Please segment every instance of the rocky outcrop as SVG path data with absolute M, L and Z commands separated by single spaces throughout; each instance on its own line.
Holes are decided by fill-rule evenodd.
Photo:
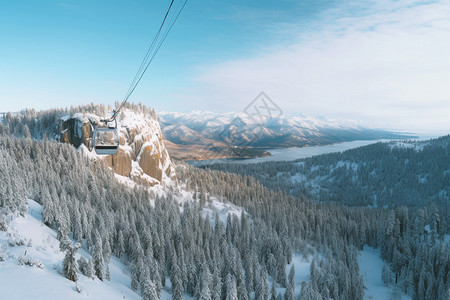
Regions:
M 106 161 L 107 166 L 112 168 L 116 174 L 123 176 L 129 177 L 132 169 L 132 160 L 133 162 L 131 155 L 122 148 L 119 148 L 116 154 L 114 155 L 109 155 L 104 157 L 105 163 Z
M 59 123 L 60 133 L 60 141 L 71 144 L 78 148 L 83 144 L 87 147 L 89 146 L 89 140 L 93 132 L 93 128 L 88 119 L 86 119 L 80 114 L 76 114 L 72 117 L 65 117 L 61 119 Z
M 148 146 L 144 149 L 142 149 L 142 155 L 141 153 L 139 164 L 142 169 L 144 173 L 160 181 L 162 178 L 162 173 L 163 173 L 161 164 L 161 160 L 159 156 L 159 151 L 153 152 L 152 151 L 152 146 Z
M 164 182 L 169 179 L 173 179 L 176 177 L 175 170 L 164 144 L 159 123 L 154 115 L 146 115 L 143 113 L 125 109 L 118 118 L 118 130 L 120 141 L 120 145 L 118 151 L 115 155 L 101 156 L 95 156 L 99 159 L 103 159 L 108 167 L 112 168 L 116 174 L 130 178 L 140 184 L 150 186 Z M 91 114 L 75 114 L 71 116 L 66 116 L 61 119 L 59 124 L 60 132 L 60 141 L 71 144 L 78 148 L 83 145 L 89 148 L 91 138 L 94 128 L 99 123 L 99 117 Z M 93 149 L 91 154 L 95 153 Z

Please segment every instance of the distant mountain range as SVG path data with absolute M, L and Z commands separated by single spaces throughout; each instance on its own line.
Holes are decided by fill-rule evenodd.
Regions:
M 362 126 L 353 122 L 344 121 L 323 117 L 314 117 L 302 114 L 291 114 L 273 118 L 255 119 L 244 113 L 217 113 L 201 111 L 195 111 L 188 113 L 166 112 L 159 112 L 158 116 L 164 136 L 167 140 L 167 147 L 172 157 L 183 159 L 207 159 L 221 157 L 251 157 L 269 155 L 265 150 L 276 148 L 299 147 L 330 144 L 334 143 L 357 140 L 394 139 L 412 137 L 406 135 L 379 129 L 374 129 Z

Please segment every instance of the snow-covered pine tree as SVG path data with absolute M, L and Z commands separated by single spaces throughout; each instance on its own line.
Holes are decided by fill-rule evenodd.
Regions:
M 244 275 L 242 271 L 240 271 L 239 277 L 240 275 L 240 280 L 238 280 L 237 289 L 237 291 L 238 299 L 243 300 L 248 300 L 249 298 L 248 292 L 246 286 L 244 278 Z M 241 269 L 243 268 L 241 267 L 240 267 Z
M 295 268 L 293 264 L 292 266 L 289 273 L 288 281 L 285 295 L 285 299 L 288 300 L 295 300 L 294 287 L 295 289 Z
M 73 246 L 72 245 L 67 248 L 66 251 L 65 257 L 63 261 L 63 272 L 66 278 L 73 281 L 77 281 L 78 279 L 78 275 L 77 273 L 78 269 L 78 265 L 75 256 L 77 251 L 79 247 L 78 243 L 77 245 Z
M 323 299 L 319 292 L 318 292 L 315 290 L 311 281 L 302 282 L 302 286 L 299 298 L 299 300 L 321 300 Z
M 261 267 L 257 272 L 257 276 L 255 277 L 256 281 L 255 290 L 255 299 L 257 299 L 268 300 L 269 296 L 269 289 L 267 281 L 267 272 L 264 267 Z
M 220 276 L 220 271 L 219 267 L 216 267 L 214 270 L 213 274 L 212 293 L 212 299 L 216 299 L 218 300 L 222 298 L 221 296 L 222 294 L 222 279 Z M 215 263 L 218 265 L 218 262 Z
M 125 251 L 125 244 L 123 236 L 122 230 L 118 230 L 117 239 L 117 243 L 115 248 L 115 253 L 118 258 L 120 258 L 123 254 Z
M 112 280 L 111 279 L 110 271 L 109 266 L 108 262 L 107 264 L 106 262 L 106 266 L 105 279 L 108 281 Z
M 211 300 L 212 298 L 211 288 L 212 282 L 212 276 L 207 265 L 208 264 L 204 264 L 203 263 L 202 268 L 201 278 L 199 282 L 200 286 L 200 292 L 198 298 L 198 299 L 203 300 Z
M 183 299 L 183 288 L 182 273 L 178 265 L 178 260 L 174 250 L 174 253 L 172 257 L 172 264 L 170 277 L 172 286 L 172 299 L 176 300 L 180 300 Z
M 105 278 L 105 271 L 103 254 L 102 247 L 102 241 L 99 235 L 97 229 L 94 235 L 95 238 L 93 250 L 93 261 L 95 274 L 99 279 L 103 281 Z
M 233 275 L 229 274 L 227 274 L 226 281 L 226 300 L 238 300 L 237 292 L 236 281 Z
M 145 300 L 155 300 L 160 298 L 157 293 L 155 284 L 148 278 L 145 280 L 144 287 L 142 294 L 142 299 Z
M 382 282 L 387 286 L 391 285 L 393 282 L 393 276 L 392 271 L 391 271 L 389 266 L 385 264 L 384 263 L 382 270 Z
M 270 298 L 270 300 L 275 300 L 277 299 L 276 284 L 274 280 L 272 283 Z
M 277 274 L 278 276 L 277 281 L 282 287 L 286 287 L 286 264 L 285 260 L 284 255 L 280 253 L 278 256 L 277 261 Z

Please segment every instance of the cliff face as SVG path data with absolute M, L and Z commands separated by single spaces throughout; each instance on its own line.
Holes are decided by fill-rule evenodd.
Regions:
M 175 170 L 165 147 L 159 123 L 155 116 L 133 111 L 125 108 L 117 119 L 120 144 L 118 151 L 115 155 L 101 156 L 97 156 L 93 149 L 89 155 L 95 155 L 97 159 L 103 159 L 107 166 L 111 167 L 116 174 L 130 178 L 140 184 L 150 186 L 163 183 L 168 179 L 173 179 L 176 177 Z M 61 142 L 69 143 L 78 148 L 85 146 L 89 149 L 90 138 L 92 135 L 95 125 L 99 124 L 99 117 L 92 114 L 76 114 L 62 117 L 59 125 L 60 133 L 59 138 Z
M 60 121 L 60 141 L 65 143 L 69 143 L 73 145 L 78 149 L 83 143 L 87 148 L 89 145 L 89 137 L 92 136 L 93 129 L 89 121 L 80 114 L 77 114 L 70 118 L 67 116 L 63 117 Z

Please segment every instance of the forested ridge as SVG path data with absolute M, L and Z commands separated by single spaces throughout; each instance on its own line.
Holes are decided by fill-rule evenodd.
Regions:
M 211 190 L 223 190 L 227 198 L 244 207 L 253 215 L 258 216 L 265 220 L 273 219 L 274 224 L 282 223 L 281 227 L 292 233 L 290 237 L 294 242 L 294 250 L 302 252 L 302 241 L 307 241 L 319 249 L 321 253 L 326 253 L 331 249 L 333 254 L 340 251 L 349 245 L 362 248 L 364 244 L 375 247 L 380 247 L 383 259 L 388 263 L 384 269 L 383 279 L 387 285 L 395 284 L 415 299 L 447 299 L 450 288 L 449 284 L 450 274 L 450 243 L 443 240 L 444 235 L 449 233 L 448 222 L 444 212 L 440 211 L 434 203 L 419 209 L 402 206 L 392 209 L 383 209 L 348 207 L 330 203 L 324 204 L 314 203 L 306 200 L 302 197 L 296 198 L 278 192 L 279 197 L 274 198 L 261 205 L 256 205 L 251 201 L 240 200 L 235 194 L 242 189 L 241 185 L 230 186 L 228 189 L 219 187 L 216 182 L 206 186 Z M 202 176 L 207 176 L 211 178 L 224 177 L 224 182 L 248 181 L 249 186 L 254 178 L 249 176 L 242 177 L 234 173 L 226 173 L 206 169 Z M 325 281 L 334 278 L 328 270 L 321 280 Z M 316 277 L 312 268 L 311 278 L 314 283 Z M 260 189 L 259 183 L 249 191 Z M 208 182 L 207 177 L 195 183 Z M 300 225 L 305 228 L 296 231 Z M 342 273 L 338 273 L 338 277 L 342 278 Z M 197 169 L 192 169 L 196 172 L 202 172 Z M 243 199 L 252 199 L 250 196 Z
M 449 243 L 444 244 L 443 234 L 449 232 L 446 217 L 436 205 L 423 206 L 419 209 L 402 206 L 392 209 L 378 209 L 363 207 L 347 207 L 339 204 L 314 202 L 303 196 L 289 195 L 285 192 L 265 187 L 252 176 L 196 168 L 180 163 L 177 168 L 178 186 L 173 185 L 160 195 L 143 188 L 125 188 L 116 181 L 112 172 L 101 163 L 96 163 L 82 156 L 71 146 L 50 141 L 44 137 L 39 142 L 24 134 L 22 138 L 10 137 L 10 126 L 0 126 L 0 205 L 1 209 L 0 228 L 6 228 L 11 213 L 26 211 L 26 198 L 31 198 L 42 204 L 44 221 L 57 230 L 62 248 L 66 250 L 65 275 L 73 280 L 80 273 L 108 281 L 108 264 L 111 253 L 128 262 L 132 276 L 131 287 L 140 291 L 144 299 L 155 299 L 170 281 L 173 299 L 183 299 L 183 292 L 200 299 L 297 299 L 363 299 L 364 287 L 358 264 L 357 253 L 365 245 L 381 248 L 383 257 L 387 262 L 383 274 L 386 284 L 396 284 L 416 299 L 444 299 L 448 298 L 450 272 Z M 293 252 L 314 257 L 310 272 L 310 280 L 304 283 L 300 295 L 294 294 L 292 275 L 286 276 L 286 265 L 291 262 Z M 216 216 L 212 221 L 202 212 L 202 208 L 213 197 L 230 202 L 245 209 L 239 218 L 230 214 L 224 224 Z M 77 241 L 92 254 L 92 260 L 81 259 L 73 263 Z M 195 200 L 179 205 L 182 189 L 189 190 Z M 284 294 L 277 294 L 267 281 L 270 276 L 278 285 L 286 288 Z
M 450 135 L 439 138 L 420 142 L 404 142 L 378 143 L 341 152 L 320 155 L 289 162 L 269 162 L 254 164 L 246 164 L 224 163 L 210 165 L 209 168 L 253 176 L 266 186 L 272 189 L 285 191 L 295 196 L 307 195 L 311 198 L 322 201 L 331 201 L 347 205 L 358 205 L 385 206 L 394 207 L 404 205 L 410 207 L 423 207 L 432 202 L 447 211 L 449 207 L 450 187 Z
M 39 140 L 45 137 L 51 140 L 57 140 L 61 132 L 58 126 L 60 120 L 62 116 L 67 115 L 72 116 L 77 113 L 88 113 L 95 114 L 99 116 L 107 116 L 107 111 L 111 111 L 111 107 L 107 107 L 104 105 L 98 105 L 91 103 L 92 104 L 66 108 L 52 109 L 40 111 L 36 111 L 35 109 L 26 109 L 16 114 L 6 113 L 2 119 L 0 115 L 0 120 L 3 126 L 3 130 L 5 134 L 9 134 L 18 137 L 32 137 Z M 124 108 L 130 109 L 136 112 L 141 112 L 152 119 L 156 120 L 156 114 L 154 110 L 141 104 L 125 103 Z M 117 101 L 114 108 L 118 108 L 119 104 Z

